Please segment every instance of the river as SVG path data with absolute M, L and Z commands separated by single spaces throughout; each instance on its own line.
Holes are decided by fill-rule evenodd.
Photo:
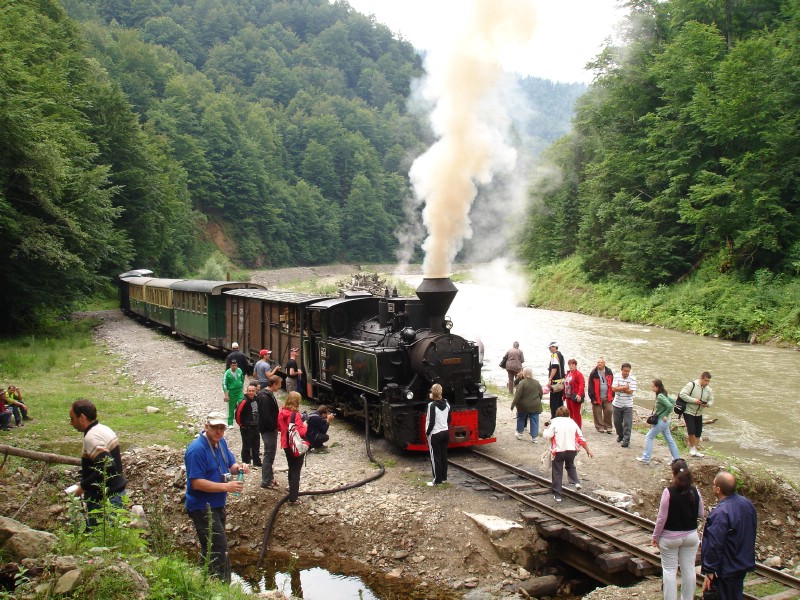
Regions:
M 629 362 L 638 382 L 635 403 L 651 409 L 654 400 L 650 385 L 653 378 L 661 378 L 670 394 L 677 394 L 685 383 L 696 378 L 705 370 L 711 372 L 715 403 L 704 415 L 718 420 L 704 428 L 704 448 L 711 448 L 725 455 L 739 457 L 773 470 L 792 481 L 800 483 L 800 447 L 796 441 L 800 425 L 800 403 L 794 393 L 800 386 L 800 351 L 730 342 L 657 328 L 571 313 L 520 307 L 516 303 L 515 287 L 507 274 L 499 277 L 497 286 L 472 283 L 456 283 L 459 291 L 448 313 L 454 323 L 454 332 L 470 339 L 480 338 L 485 345 L 484 378 L 489 382 L 504 386 L 507 375 L 497 364 L 516 339 L 536 378 L 543 382 L 549 357 L 548 344 L 556 340 L 565 359 L 577 358 L 579 370 L 587 377 L 601 355 L 609 366 L 616 374 L 622 362 Z

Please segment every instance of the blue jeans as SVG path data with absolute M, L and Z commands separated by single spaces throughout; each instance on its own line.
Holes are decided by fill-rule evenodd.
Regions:
M 538 437 L 539 427 L 539 413 L 527 413 L 517 410 L 517 433 L 521 434 L 524 430 L 529 419 L 530 422 L 530 435 L 534 440 Z
M 649 461 L 652 456 L 653 446 L 655 438 L 661 433 L 666 441 L 673 459 L 680 458 L 679 452 L 670 430 L 670 423 L 669 419 L 665 420 L 661 418 L 656 425 L 652 426 L 645 439 L 645 449 L 642 458 Z

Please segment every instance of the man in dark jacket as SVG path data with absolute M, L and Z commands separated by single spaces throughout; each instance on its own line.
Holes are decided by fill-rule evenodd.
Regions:
M 92 529 L 97 523 L 97 515 L 102 506 L 104 496 L 115 506 L 122 507 L 122 498 L 126 493 L 127 480 L 124 476 L 118 437 L 109 427 L 98 423 L 96 406 L 90 400 L 80 399 L 72 404 L 69 413 L 71 425 L 83 434 L 83 446 L 81 460 L 81 479 L 74 492 L 76 496 L 83 496 L 88 514 L 88 527 Z
M 318 449 L 325 448 L 324 444 L 330 439 L 327 433 L 331 421 L 333 420 L 334 416 L 329 410 L 326 405 L 320 405 L 317 410 L 311 413 L 306 420 L 307 428 L 306 439 L 310 445 L 310 449 Z
M 277 420 L 279 409 L 278 403 L 274 394 L 281 388 L 282 382 L 280 376 L 270 375 L 267 387 L 259 391 L 256 397 L 258 402 L 259 412 L 259 430 L 264 447 L 262 463 L 262 473 L 261 488 L 277 488 L 278 484 L 274 477 L 273 465 L 275 457 L 278 439 Z
M 755 548 L 757 528 L 757 515 L 755 507 L 749 500 L 736 493 L 737 483 L 733 475 L 722 470 L 715 476 L 713 491 L 720 503 L 710 512 L 705 525 L 701 548 L 701 571 L 705 578 L 702 591 L 712 588 L 717 589 L 721 600 L 739 600 L 743 598 L 743 584 L 746 573 L 755 569 Z
M 236 361 L 237 365 L 243 372 L 245 376 L 251 376 L 253 372 L 252 367 L 246 355 L 239 350 L 239 344 L 236 342 L 232 342 L 232 352 L 226 357 L 226 370 L 230 369 L 232 361 Z
M 588 394 L 591 402 L 593 415 L 594 425 L 597 431 L 611 434 L 612 430 L 612 412 L 611 403 L 613 399 L 612 383 L 613 381 L 613 372 L 606 366 L 604 358 L 600 357 L 597 362 L 597 366 L 590 373 L 587 384 Z

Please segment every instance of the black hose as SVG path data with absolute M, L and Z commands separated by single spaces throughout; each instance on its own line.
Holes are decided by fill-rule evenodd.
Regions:
M 366 453 L 371 462 L 376 463 L 380 470 L 375 474 L 369 477 L 359 481 L 334 488 L 325 490 L 316 490 L 299 492 L 298 496 L 317 496 L 337 493 L 362 486 L 370 482 L 377 480 L 385 474 L 385 467 L 378 459 L 374 458 L 371 450 L 368 405 L 365 395 L 361 393 L 360 397 L 363 403 L 365 420 L 365 435 Z M 260 571 L 262 563 L 267 550 L 274 524 L 281 507 L 288 501 L 289 496 L 288 494 L 281 498 L 272 511 L 264 531 L 263 544 L 256 567 Z

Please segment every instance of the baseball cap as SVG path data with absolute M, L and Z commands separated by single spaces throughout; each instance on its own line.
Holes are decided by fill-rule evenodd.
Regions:
M 558 348 L 558 343 L 555 341 L 551 341 L 548 347 L 554 347 Z
M 259 355 L 262 356 L 268 355 L 272 353 L 271 350 L 263 349 L 261 351 L 260 349 Z
M 227 426 L 227 420 L 225 416 L 220 412 L 215 411 L 208 414 L 206 424 L 214 426 L 219 425 L 223 425 Z
M 299 348 L 295 347 L 290 349 L 290 352 L 299 352 Z
M 237 342 L 233 342 L 231 346 L 233 350 L 234 349 L 239 349 L 239 344 Z

